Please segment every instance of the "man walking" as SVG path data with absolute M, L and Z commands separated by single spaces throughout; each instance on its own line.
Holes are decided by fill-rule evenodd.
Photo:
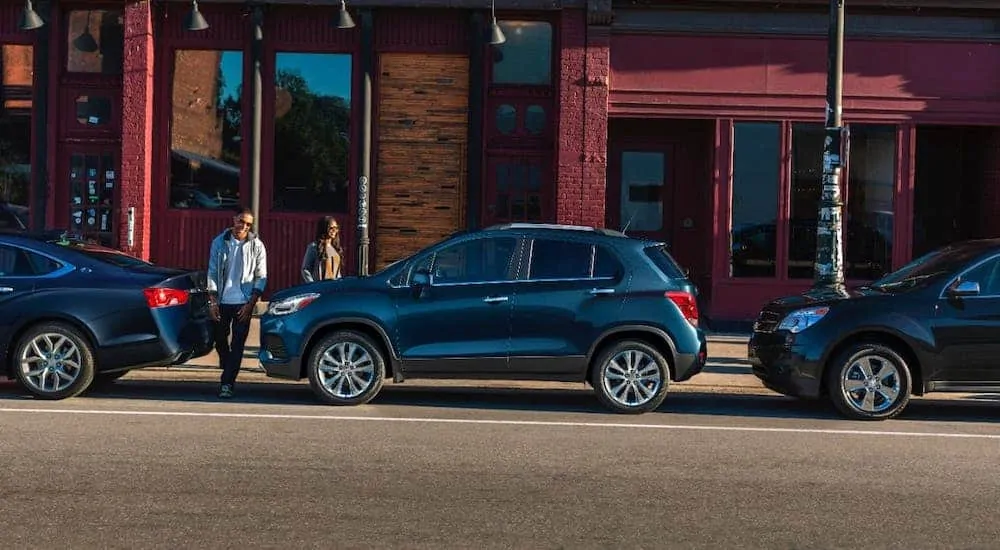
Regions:
M 254 221 L 252 210 L 244 208 L 234 217 L 233 226 L 215 237 L 211 244 L 207 278 L 211 316 L 216 322 L 216 348 L 222 370 L 219 398 L 232 398 L 233 388 L 240 369 L 251 320 L 255 307 L 266 286 L 267 276 L 267 262 L 265 245 L 259 237 L 250 231 Z

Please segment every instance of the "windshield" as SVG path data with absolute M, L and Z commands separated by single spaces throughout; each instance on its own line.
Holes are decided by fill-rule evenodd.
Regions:
M 896 271 L 887 275 L 871 284 L 870 288 L 881 289 L 889 289 L 912 288 L 918 287 L 940 276 L 950 275 L 963 267 L 970 261 L 980 255 L 982 251 L 976 248 L 957 248 L 945 247 L 926 254 L 912 261 Z

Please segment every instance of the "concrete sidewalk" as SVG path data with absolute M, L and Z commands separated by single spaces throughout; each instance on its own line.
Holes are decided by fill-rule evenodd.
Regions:
M 713 334 L 708 337 L 709 362 L 704 371 L 691 380 L 674 386 L 674 388 L 696 391 L 714 388 L 740 393 L 770 393 L 752 373 L 747 357 L 747 337 L 739 334 Z M 217 354 L 213 352 L 205 356 L 191 361 L 183 365 L 135 370 L 127 376 L 131 379 L 164 377 L 173 379 L 216 380 L 220 377 Z M 257 360 L 260 339 L 258 318 L 251 320 L 251 326 L 243 361 L 240 382 L 281 382 L 266 377 Z M 567 387 L 567 383 L 466 380 L 413 380 L 404 382 L 409 386 L 425 385 L 465 387 L 525 387 L 552 388 Z M 576 387 L 580 384 L 568 384 L 569 387 Z

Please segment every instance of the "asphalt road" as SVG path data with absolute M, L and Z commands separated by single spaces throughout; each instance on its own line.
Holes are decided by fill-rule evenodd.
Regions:
M 901 419 L 882 423 L 843 422 L 826 407 L 771 396 L 674 393 L 660 411 L 640 416 L 606 415 L 589 392 L 569 390 L 512 391 L 391 387 L 373 404 L 351 409 L 318 405 L 304 384 L 243 384 L 233 402 L 218 402 L 215 382 L 124 381 L 111 390 L 61 402 L 31 400 L 12 387 L 0 388 L 0 545 L 5 548 L 469 548 L 995 548 L 1000 537 L 1000 475 L 1000 403 L 965 400 L 916 400 Z

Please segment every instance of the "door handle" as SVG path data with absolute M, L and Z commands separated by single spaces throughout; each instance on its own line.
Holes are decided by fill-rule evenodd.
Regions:
M 614 294 L 615 290 L 611 288 L 594 288 L 589 291 L 589 295 L 607 295 Z
M 486 303 L 501 303 L 506 302 L 510 299 L 506 296 L 497 296 L 495 297 L 487 297 L 482 300 Z
M 11 293 L 15 290 L 11 287 L 0 287 L 0 293 Z

